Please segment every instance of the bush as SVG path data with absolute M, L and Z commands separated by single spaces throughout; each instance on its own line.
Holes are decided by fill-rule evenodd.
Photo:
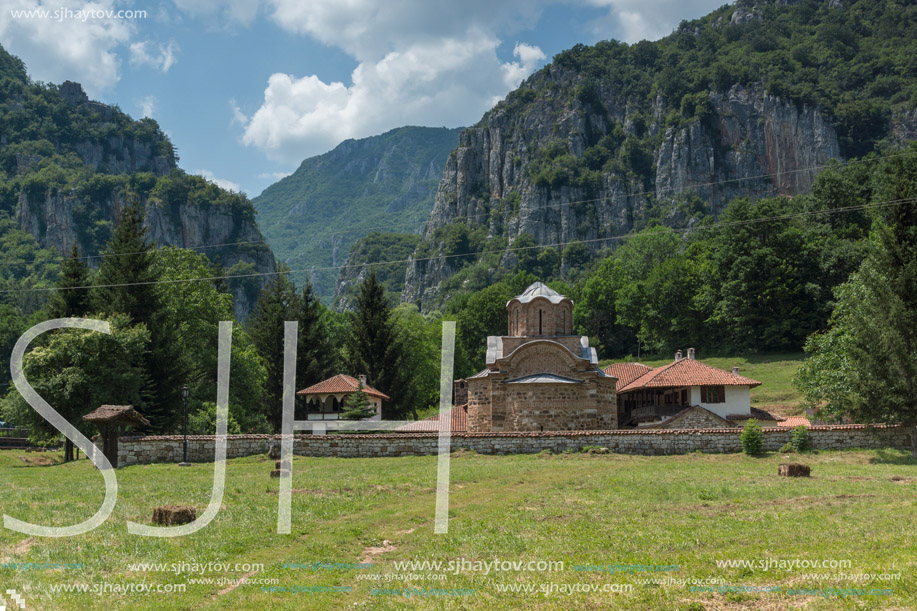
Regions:
M 205 402 L 200 409 L 193 413 L 189 414 L 188 421 L 188 435 L 216 435 L 216 404 L 212 402 Z M 241 428 L 232 414 L 229 414 L 227 422 L 227 434 L 234 435 L 241 433 Z
M 797 426 L 792 431 L 789 444 L 795 452 L 806 452 L 809 448 L 808 429 L 804 426 Z
M 747 421 L 741 436 L 741 444 L 745 453 L 752 456 L 760 455 L 763 449 L 764 438 L 762 430 L 757 419 L 752 418 Z

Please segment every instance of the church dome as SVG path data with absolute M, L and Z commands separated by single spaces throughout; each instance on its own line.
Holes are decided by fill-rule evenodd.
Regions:
M 573 301 L 552 289 L 542 282 L 534 282 L 524 292 L 507 302 L 508 320 L 508 336 L 536 337 L 569 335 L 573 333 L 572 320 Z

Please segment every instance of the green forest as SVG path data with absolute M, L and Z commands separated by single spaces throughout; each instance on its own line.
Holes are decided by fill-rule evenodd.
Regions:
M 7 355 L 20 335 L 36 322 L 59 317 L 87 317 L 110 321 L 111 335 L 69 330 L 41 335 L 26 356 L 25 371 L 36 390 L 77 426 L 81 414 L 102 403 L 131 403 L 151 421 L 151 432 L 174 433 L 181 427 L 182 386 L 189 386 L 190 431 L 205 434 L 214 426 L 218 321 L 233 319 L 232 285 L 245 282 L 255 307 L 248 319 L 234 324 L 230 396 L 231 432 L 270 432 L 279 429 L 284 321 L 299 321 L 297 388 L 303 388 L 336 373 L 368 374 L 369 384 L 394 398 L 383 407 L 385 419 L 429 416 L 438 404 L 441 322 L 457 321 L 456 377 L 466 377 L 483 368 L 487 336 L 506 333 L 505 303 L 536 279 L 573 298 L 575 332 L 588 336 L 602 358 L 650 358 L 692 345 L 708 356 L 806 351 L 808 358 L 795 380 L 807 403 L 868 421 L 917 419 L 917 365 L 914 355 L 917 303 L 917 143 L 901 148 L 888 138 L 894 112 L 917 106 L 914 6 L 891 2 L 853 2 L 841 12 L 821 2 L 803 1 L 789 7 L 761 6 L 765 18 L 719 27 L 731 9 L 723 8 L 657 42 L 628 45 L 611 41 L 567 50 L 497 107 L 519 111 L 550 91 L 549 69 L 572 69 L 589 76 L 572 94 L 583 104 L 595 99 L 593 86 L 610 82 L 647 109 L 660 90 L 670 102 L 666 122 L 704 119 L 706 92 L 755 81 L 788 100 L 817 104 L 836 124 L 846 161 L 833 163 L 819 174 L 810 193 L 791 197 L 737 198 L 713 215 L 695 196 L 676 201 L 686 223 L 666 226 L 660 209 L 651 207 L 630 232 L 600 250 L 582 242 L 545 246 L 524 232 L 511 243 L 483 227 L 457 223 L 438 228 L 431 238 L 374 232 L 356 244 L 347 269 L 346 312 L 327 308 L 308 281 L 296 286 L 282 264 L 261 292 L 248 266 L 222 267 L 218 250 L 207 255 L 151 243 L 142 222 L 144 206 L 225 206 L 239 219 L 255 219 L 250 201 L 176 169 L 177 153 L 153 120 L 133 121 L 117 109 L 92 103 L 73 108 L 61 87 L 30 82 L 20 61 L 0 50 L 0 116 L 6 138 L 0 152 L 0 348 Z M 650 133 L 625 134 L 622 128 L 573 157 L 561 147 L 545 146 L 526 170 L 546 190 L 575 182 L 586 186 L 608 172 L 632 172 L 639 182 L 651 179 Z M 15 221 L 16 207 L 61 194 L 78 201 L 80 239 L 66 257 L 44 247 Z M 446 280 L 437 304 L 398 303 L 406 266 L 400 263 L 412 252 L 419 258 L 447 257 L 459 271 Z M 146 145 L 151 156 L 138 166 L 117 173 L 88 165 L 78 152 L 88 144 L 106 149 L 114 136 Z M 31 427 L 37 440 L 53 434 L 14 391 L 7 367 L 0 369 L 2 420 Z M 116 224 L 102 214 L 100 203 L 116 196 L 126 204 Z M 511 194 L 499 203 L 501 214 L 512 215 L 518 204 Z

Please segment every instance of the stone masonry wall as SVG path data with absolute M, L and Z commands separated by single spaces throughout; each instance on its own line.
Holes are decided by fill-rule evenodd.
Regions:
M 526 454 L 549 450 L 554 452 L 577 451 L 586 446 L 607 447 L 611 452 L 639 455 L 660 455 L 683 454 L 695 451 L 707 453 L 735 453 L 741 451 L 740 428 L 719 429 L 669 430 L 664 429 L 646 430 L 585 431 L 513 433 L 456 433 L 452 435 L 452 448 L 473 450 L 482 454 Z M 294 453 L 300 456 L 329 457 L 389 457 L 411 455 L 435 455 L 438 451 L 438 433 L 433 433 L 296 435 Z M 821 450 L 837 450 L 855 448 L 910 448 L 910 434 L 908 428 L 901 426 L 840 425 L 810 427 L 809 434 L 811 448 Z M 163 437 L 124 437 L 119 441 L 119 466 L 156 462 L 180 462 L 182 454 L 182 438 L 178 436 Z M 227 438 L 227 458 L 235 458 L 267 452 L 271 443 L 280 437 L 265 435 L 236 435 Z M 214 436 L 191 436 L 189 440 L 189 459 L 194 462 L 212 462 L 214 451 Z M 774 452 L 789 441 L 791 428 L 764 428 L 765 450 Z
M 668 429 L 694 429 L 717 428 L 731 428 L 735 425 L 728 425 L 720 418 L 708 411 L 702 408 L 694 408 L 689 411 L 665 426 Z

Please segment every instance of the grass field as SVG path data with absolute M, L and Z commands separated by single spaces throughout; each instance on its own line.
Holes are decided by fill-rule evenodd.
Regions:
M 698 359 L 703 363 L 729 371 L 735 366 L 740 366 L 742 375 L 761 381 L 762 385 L 751 390 L 752 405 L 761 408 L 772 408 L 775 413 L 785 416 L 802 414 L 803 410 L 800 405 L 802 396 L 794 386 L 792 380 L 804 357 L 803 353 L 756 355 L 745 357 L 715 357 Z M 673 358 L 662 358 L 664 359 L 638 360 L 644 364 L 655 367 L 671 363 Z M 611 363 L 619 361 L 608 360 L 601 362 L 600 366 L 604 367 Z
M 273 463 L 261 456 L 229 461 L 223 508 L 207 529 L 183 538 L 146 538 L 127 534 L 126 521 L 148 522 L 155 505 L 192 504 L 201 512 L 209 500 L 212 466 L 139 465 L 118 470 L 119 501 L 110 519 L 94 532 L 68 539 L 33 538 L 0 529 L 0 595 L 9 588 L 25 594 L 28 609 L 409 609 L 615 609 L 626 610 L 917 609 L 917 545 L 913 525 L 917 520 L 917 464 L 905 453 L 894 451 L 821 452 L 792 457 L 813 467 L 811 479 L 777 478 L 777 464 L 787 456 L 701 455 L 663 457 L 575 454 L 514 456 L 486 456 L 463 452 L 452 454 L 450 528 L 447 535 L 433 535 L 436 458 L 348 459 L 295 458 L 292 535 L 276 535 L 278 481 L 267 477 Z M 58 455 L 2 451 L 0 455 L 0 513 L 53 526 L 81 522 L 96 511 L 103 496 L 102 479 L 87 460 L 61 466 Z M 472 564 L 442 580 L 429 579 L 446 572 L 396 567 L 395 562 L 462 560 L 467 563 L 501 561 L 563 561 L 563 570 L 486 570 Z M 187 585 L 184 593 L 54 593 L 62 585 L 82 584 L 103 589 L 132 583 Z M 725 587 L 778 587 L 780 593 L 691 592 L 690 580 L 720 580 Z M 130 566 L 135 563 L 233 564 L 229 570 L 158 572 Z M 661 565 L 673 570 L 646 573 L 577 570 L 576 565 L 614 565 Z M 844 568 L 769 568 L 776 561 L 850 562 Z M 372 563 L 372 568 L 292 568 L 282 563 L 358 563 Z M 250 579 L 277 582 L 233 584 L 252 568 L 235 564 L 264 564 Z M 633 588 L 629 591 L 565 593 L 560 589 L 602 587 Z M 886 593 L 836 595 L 853 587 L 891 589 Z M 474 590 L 463 596 L 432 596 L 431 588 Z M 899 574 L 901 579 L 857 581 L 862 574 Z M 754 565 L 724 569 L 716 563 L 728 560 L 746 560 Z M 412 598 L 390 589 L 417 587 Z M 789 588 L 819 588 L 821 593 L 788 592 Z M 27 571 L 10 563 L 45 564 Z M 190 583 L 200 577 L 217 580 L 211 584 Z M 83 565 L 49 569 L 48 564 Z M 533 592 L 500 590 L 533 587 Z M 427 579 L 406 579 L 405 572 Z

